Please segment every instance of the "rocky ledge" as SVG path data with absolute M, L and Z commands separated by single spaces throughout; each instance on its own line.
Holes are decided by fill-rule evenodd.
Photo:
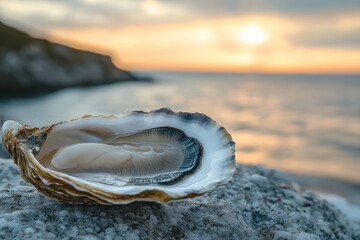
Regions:
M 34 187 L 21 180 L 16 167 L 11 160 L 0 160 L 0 239 L 147 239 L 286 239 L 301 240 L 324 239 L 360 239 L 360 232 L 358 227 L 347 219 L 336 207 L 318 198 L 310 192 L 301 192 L 294 188 L 294 184 L 279 172 L 256 166 L 247 166 L 239 165 L 232 181 L 210 193 L 198 198 L 161 204 L 146 202 L 139 202 L 126 205 L 110 206 L 88 205 L 71 205 L 49 200 L 38 194 Z
M 139 79 L 129 72 L 124 70 L 118 69 L 112 62 L 110 57 L 108 56 L 76 49 L 59 44 L 53 43 L 43 39 L 34 38 L 27 34 L 14 28 L 7 26 L 0 22 L 0 93 L 9 95 L 18 94 L 30 94 L 49 91 L 67 87 L 96 85 L 131 80 L 147 80 L 145 79 Z

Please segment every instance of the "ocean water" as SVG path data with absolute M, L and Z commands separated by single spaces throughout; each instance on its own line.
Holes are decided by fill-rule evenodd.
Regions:
M 360 183 L 360 76 L 289 75 L 243 74 L 161 72 L 140 73 L 138 74 L 150 75 L 157 80 L 153 83 L 123 83 L 86 88 L 73 88 L 34 98 L 0 100 L 0 116 L 4 119 L 14 119 L 30 125 L 41 126 L 68 119 L 80 117 L 86 114 L 114 114 L 134 110 L 150 110 L 164 107 L 168 107 L 176 111 L 202 112 L 210 116 L 227 129 L 232 135 L 236 143 L 236 158 L 239 163 L 259 164 L 297 174 L 332 177 Z

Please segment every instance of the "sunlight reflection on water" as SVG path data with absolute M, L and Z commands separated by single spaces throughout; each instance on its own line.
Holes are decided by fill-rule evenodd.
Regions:
M 232 135 L 237 144 L 236 151 L 238 162 L 264 165 L 291 172 L 331 176 L 360 182 L 360 98 L 360 78 L 355 76 L 339 77 L 312 76 L 230 75 L 212 74 L 159 73 L 154 75 L 161 79 L 154 84 L 138 83 L 127 83 L 96 87 L 68 89 L 37 98 L 10 100 L 0 102 L 0 113 L 8 119 L 14 119 L 31 125 L 40 126 L 89 114 L 112 114 L 135 110 L 150 110 L 162 107 L 169 107 L 177 111 L 202 112 L 212 117 L 227 129 Z

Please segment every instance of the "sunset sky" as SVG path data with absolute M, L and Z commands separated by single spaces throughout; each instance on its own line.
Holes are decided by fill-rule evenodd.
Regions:
M 165 1 L 145 0 L 141 1 L 127 0 L 118 1 L 102 0 L 61 0 L 57 1 L 33 0 L 22 1 L 14 0 L 10 1 L 0 1 L 0 20 L 7 24 L 26 31 L 37 37 L 45 37 L 51 40 L 78 48 L 110 54 L 118 66 L 136 70 L 193 70 L 210 71 L 310 73 L 360 73 L 360 0 L 315 0 L 311 1 L 295 0 L 291 1 L 281 0 L 263 0 L 245 1 L 241 0 L 177 1 L 169 0 Z

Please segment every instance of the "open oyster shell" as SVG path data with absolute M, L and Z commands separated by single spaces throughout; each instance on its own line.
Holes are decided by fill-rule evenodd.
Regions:
M 83 118 L 59 123 L 41 128 L 27 126 L 11 120 L 5 122 L 2 128 L 3 143 L 19 167 L 22 178 L 36 187 L 41 193 L 50 198 L 73 203 L 125 204 L 135 201 L 152 201 L 163 202 L 171 200 L 187 198 L 201 195 L 230 180 L 235 170 L 234 144 L 229 133 L 210 118 L 203 114 L 193 113 L 174 112 L 169 109 L 161 109 L 149 112 L 136 111 L 118 116 L 84 116 Z

